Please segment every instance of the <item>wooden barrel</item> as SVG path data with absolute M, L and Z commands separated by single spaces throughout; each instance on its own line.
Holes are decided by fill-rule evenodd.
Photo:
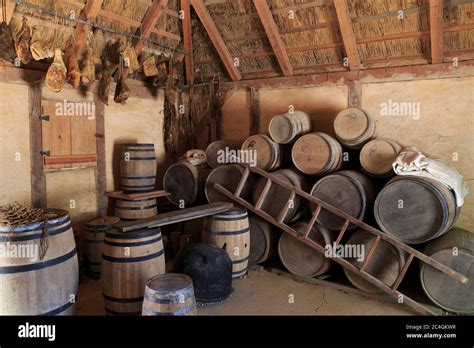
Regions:
M 108 314 L 125 315 L 141 315 L 145 287 L 147 280 L 157 275 L 165 273 L 165 265 L 164 250 L 160 228 L 143 229 L 125 233 L 113 228 L 106 231 L 103 249 L 102 262 L 102 281 L 105 309 Z
M 249 221 L 247 211 L 245 210 L 234 209 L 223 213 L 212 215 L 209 220 L 207 235 L 207 242 L 220 248 L 224 249 L 232 260 L 232 278 L 238 278 L 244 275 L 247 271 L 250 247 L 250 242 Z
M 278 248 L 280 259 L 287 270 L 296 275 L 304 277 L 314 277 L 326 273 L 333 262 L 323 254 L 316 251 L 288 233 L 283 233 L 279 239 Z M 328 244 L 330 244 L 337 238 L 337 233 L 315 224 L 308 237 L 324 247 Z M 296 231 L 303 235 L 309 221 L 301 221 L 292 226 Z
M 266 261 L 273 257 L 276 253 L 278 238 L 281 232 L 271 224 L 256 216 L 249 216 L 250 240 L 249 264 L 258 264 Z
M 216 168 L 223 165 L 227 164 L 226 161 L 225 154 L 231 154 L 230 150 L 231 151 L 236 151 L 237 147 L 232 143 L 227 141 L 221 140 L 213 142 L 207 146 L 206 151 L 206 157 L 208 165 L 212 168 Z M 230 163 L 236 163 L 235 162 Z
M 360 109 L 352 107 L 341 111 L 337 115 L 334 121 L 334 129 L 337 139 L 345 146 L 349 148 L 359 149 L 369 140 L 375 136 L 376 126 L 375 120 Z
M 261 209 L 272 216 L 277 217 L 284 207 L 291 194 L 291 191 L 276 184 L 272 184 L 261 207 Z M 289 184 L 307 192 L 310 188 L 310 183 L 307 177 L 301 174 L 295 169 L 282 169 L 271 173 Z M 301 218 L 307 211 L 307 206 L 306 201 L 302 200 L 297 194 L 294 199 L 283 222 L 293 222 Z M 253 202 L 256 203 L 262 192 L 265 186 L 267 179 L 262 177 L 258 180 L 253 193 Z
M 455 198 L 452 192 L 445 186 L 436 180 L 411 176 L 397 176 L 387 183 L 380 192 L 375 200 L 374 213 L 377 223 L 384 232 L 393 236 L 399 240 L 408 244 L 419 244 L 438 237 L 447 232 L 455 223 L 460 211 L 456 206 Z
M 75 299 L 77 294 L 79 279 L 79 268 L 71 221 L 67 212 L 63 210 L 47 209 L 49 217 L 47 221 L 47 237 L 43 238 L 44 222 L 35 223 L 13 226 L 6 226 L 0 225 L 0 245 L 5 254 L 0 257 L 0 315 L 73 315 Z M 40 255 L 40 245 L 47 245 L 47 252 L 41 260 Z
M 86 234 L 85 243 L 84 258 L 86 269 L 86 273 L 93 278 L 100 278 L 101 265 L 102 261 L 102 251 L 104 240 L 106 230 L 112 227 L 121 220 L 117 217 L 106 216 L 89 221 L 86 225 Z
M 154 144 L 124 144 L 121 159 L 121 176 L 122 190 L 127 193 L 144 192 L 154 191 L 155 185 L 157 166 Z
M 309 175 L 321 175 L 333 172 L 339 170 L 342 165 L 342 157 L 343 153 L 341 145 L 335 139 L 328 135 L 323 133 L 312 133 L 301 136 L 294 144 L 292 150 L 292 159 L 295 166 L 297 168 L 302 172 Z
M 269 137 L 263 134 L 259 134 L 257 135 L 252 135 L 244 141 L 241 148 L 242 152 L 242 156 L 249 158 L 249 159 L 254 158 L 256 163 L 253 164 L 246 160 L 245 163 L 255 166 L 266 171 L 273 171 L 285 164 L 287 157 L 287 149 L 282 145 L 275 142 Z
M 380 280 L 390 287 L 394 285 L 396 280 L 400 274 L 406 261 L 406 253 L 392 244 L 388 243 L 381 239 L 372 255 L 370 260 L 365 270 L 366 272 Z M 368 232 L 361 230 L 357 230 L 351 236 L 345 244 L 344 249 L 345 253 L 341 256 L 360 269 L 368 253 L 377 237 Z M 374 286 L 353 272 L 343 268 L 344 272 L 349 281 L 357 288 L 370 293 L 383 293 L 382 290 Z
M 374 189 L 372 183 L 364 174 L 354 171 L 347 170 L 334 173 L 318 180 L 311 190 L 311 194 L 321 200 L 361 220 L 363 220 L 371 209 L 374 198 Z M 317 219 L 317 222 L 329 229 L 335 230 L 339 230 L 343 227 L 345 220 L 326 210 L 322 209 Z M 311 204 L 309 209 L 314 213 L 316 206 Z M 354 229 L 355 225 L 349 224 L 348 229 Z
M 423 289 L 429 298 L 440 307 L 452 312 L 474 314 L 474 234 L 468 231 L 455 227 L 446 234 L 439 238 L 430 242 L 425 249 L 424 253 L 468 278 L 469 282 L 466 284 L 461 283 L 431 267 L 424 263 L 420 263 L 420 276 Z
M 288 113 L 274 116 L 271 120 L 269 126 L 269 133 L 271 137 L 276 143 L 283 144 L 288 144 L 294 142 L 296 138 L 302 135 L 310 132 L 312 128 L 312 123 L 309 115 L 304 112 L 300 111 L 295 111 L 292 113 Z
M 180 162 L 171 165 L 164 174 L 163 181 L 163 189 L 170 194 L 168 198 L 170 202 L 176 205 L 183 203 L 185 207 L 194 203 L 198 198 L 204 189 L 205 181 L 210 172 L 210 168 L 197 167 L 187 162 Z
M 147 198 L 136 200 L 118 199 L 118 197 L 115 201 L 115 215 L 123 220 L 130 220 L 141 219 L 149 217 L 157 214 L 157 209 L 156 198 Z
M 156 276 L 148 280 L 146 284 L 145 293 L 143 304 L 142 315 L 149 316 L 171 316 L 196 315 L 196 305 L 192 280 L 188 275 L 176 273 L 169 273 Z
M 395 175 L 392 165 L 395 161 L 402 148 L 398 143 L 388 139 L 374 139 L 365 144 L 362 148 L 359 156 L 361 167 L 366 174 L 375 177 L 389 177 Z

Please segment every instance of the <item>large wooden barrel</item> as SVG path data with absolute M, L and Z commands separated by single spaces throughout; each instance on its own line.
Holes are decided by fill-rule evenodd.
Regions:
M 376 247 L 366 268 L 365 271 L 383 282 L 390 287 L 394 285 L 396 280 L 399 276 L 406 261 L 406 253 L 401 249 L 381 239 Z M 344 248 L 345 254 L 340 255 L 355 266 L 360 269 L 370 250 L 377 237 L 372 234 L 362 230 L 357 230 L 351 236 L 345 244 Z M 364 291 L 371 293 L 382 293 L 382 290 L 374 286 L 353 272 L 343 268 L 344 272 L 349 281 L 356 287 Z
M 147 192 L 155 190 L 155 185 L 157 166 L 154 144 L 124 144 L 121 159 L 121 176 L 122 190 L 127 193 L 142 192 Z
M 431 267 L 424 263 L 421 263 L 420 272 L 421 283 L 425 292 L 430 299 L 439 306 L 449 311 L 453 312 L 470 314 L 474 314 L 474 234 L 468 231 L 455 227 L 446 234 L 441 237 L 430 242 L 425 249 L 424 253 L 468 278 L 469 282 L 466 284 L 461 283 Z
M 223 165 L 227 164 L 236 163 L 236 161 L 232 161 L 228 163 L 226 163 L 225 153 L 230 155 L 232 151 L 236 151 L 237 147 L 232 143 L 227 141 L 221 140 L 213 142 L 207 146 L 206 151 L 206 158 L 208 165 L 212 168 L 216 168 Z
M 375 120 L 363 111 L 357 108 L 352 107 L 341 111 L 337 115 L 334 121 L 334 130 L 337 138 L 345 147 L 359 149 L 369 140 L 375 136 L 376 126 Z
M 274 116 L 271 120 L 269 124 L 269 133 L 272 139 L 276 142 L 280 144 L 288 144 L 294 142 L 298 137 L 302 135 L 310 132 L 312 128 L 312 123 L 309 115 L 304 112 L 300 111 L 295 111 L 292 113 L 288 113 Z
M 333 262 L 323 254 L 316 251 L 288 233 L 283 233 L 280 238 L 278 245 L 278 253 L 283 264 L 288 271 L 296 275 L 304 277 L 314 277 L 326 273 Z M 308 237 L 324 247 L 334 241 L 337 236 L 335 232 L 315 224 Z M 300 221 L 292 226 L 297 232 L 303 235 L 309 221 Z
M 333 172 L 339 170 L 342 165 L 342 159 L 343 153 L 341 145 L 335 139 L 328 135 L 323 133 L 312 133 L 301 136 L 294 144 L 291 153 L 294 165 L 302 172 L 309 175 L 321 175 Z
M 67 212 L 63 210 L 47 209 L 48 218 L 46 228 L 43 222 L 12 226 L 0 225 L 0 246 L 6 252 L 0 259 L 0 315 L 73 315 L 79 280 L 79 268 L 71 221 Z M 40 245 L 47 245 L 47 251 L 41 260 Z M 47 231 L 47 236 L 43 235 L 43 231 Z
M 84 258 L 86 269 L 86 273 L 93 278 L 100 278 L 101 265 L 102 261 L 102 251 L 106 230 L 112 227 L 121 220 L 117 217 L 112 217 L 106 216 L 89 221 L 86 225 L 86 234 L 85 243 Z
M 392 165 L 395 161 L 402 148 L 399 144 L 394 141 L 387 139 L 374 139 L 365 144 L 362 148 L 359 157 L 362 170 L 369 175 L 375 177 L 389 177 L 395 175 Z
M 374 198 L 374 189 L 372 183 L 364 174 L 354 171 L 347 170 L 334 173 L 318 180 L 311 190 L 311 194 L 321 200 L 358 219 L 363 220 L 371 209 Z M 329 229 L 335 230 L 339 230 L 343 227 L 345 220 L 326 210 L 322 209 L 318 215 L 317 222 Z M 316 206 L 311 204 L 309 209 L 314 213 Z M 354 229 L 355 225 L 349 224 L 348 229 Z
M 254 159 L 256 163 L 249 163 L 248 159 L 245 163 L 246 163 L 266 171 L 272 171 L 277 169 L 284 165 L 287 160 L 287 148 L 284 146 L 275 142 L 269 137 L 263 134 L 259 134 L 257 135 L 252 135 L 244 141 L 241 148 L 243 156 L 249 159 Z
M 205 194 L 209 203 L 220 202 L 234 202 L 214 188 L 214 184 L 219 184 L 231 192 L 235 192 L 245 170 L 243 166 L 238 164 L 232 164 L 230 165 L 225 165 L 214 169 L 209 175 L 205 184 Z M 251 173 L 242 191 L 241 197 L 247 200 L 251 198 L 252 191 L 256 181 L 256 176 Z
M 383 231 L 408 244 L 419 244 L 438 237 L 448 231 L 455 223 L 460 211 L 456 206 L 455 198 L 452 192 L 445 186 L 434 179 L 409 176 L 397 176 L 387 183 L 377 196 L 374 207 L 374 213 L 377 223 Z
M 147 198 L 135 200 L 119 199 L 117 198 L 115 201 L 115 215 L 123 220 L 130 220 L 141 219 L 149 217 L 157 214 L 158 213 L 157 209 L 156 198 Z
M 196 315 L 196 305 L 192 280 L 188 275 L 176 273 L 168 273 L 166 274 L 158 275 L 148 280 L 146 284 L 145 293 L 143 304 L 142 314 L 148 316 L 171 316 Z
M 117 315 L 141 315 L 145 287 L 147 280 L 157 275 L 165 273 L 165 264 L 164 251 L 161 233 L 159 228 L 137 230 L 132 232 L 123 233 L 113 228 L 106 231 L 103 249 L 102 272 L 102 281 L 105 309 L 108 314 Z
M 256 216 L 249 216 L 250 240 L 249 264 L 257 264 L 262 263 L 270 259 L 276 254 L 278 238 L 281 233 L 278 229 L 271 224 Z
M 169 201 L 176 205 L 180 205 L 182 202 L 187 207 L 195 202 L 203 191 L 206 179 L 209 174 L 210 170 L 209 168 L 201 167 L 197 167 L 187 162 L 180 162 L 171 165 L 164 174 L 163 181 L 163 187 L 166 192 L 171 193 L 168 197 Z
M 262 210 L 275 217 L 282 211 L 287 201 L 290 197 L 291 191 L 276 184 L 272 184 L 261 207 Z M 308 178 L 301 174 L 295 169 L 281 169 L 271 173 L 274 175 L 283 180 L 289 184 L 307 192 L 310 188 L 310 182 Z M 284 222 L 293 222 L 301 218 L 307 211 L 307 206 L 306 201 L 302 200 L 300 196 L 296 195 L 284 220 Z M 265 186 L 267 179 L 262 177 L 258 180 L 253 193 L 253 202 L 256 203 L 262 192 Z
M 207 235 L 207 242 L 225 250 L 231 259 L 233 268 L 232 273 L 232 278 L 238 278 L 244 275 L 247 271 L 250 248 L 250 241 L 249 222 L 248 215 L 246 210 L 235 209 L 223 213 L 212 215 L 209 220 Z

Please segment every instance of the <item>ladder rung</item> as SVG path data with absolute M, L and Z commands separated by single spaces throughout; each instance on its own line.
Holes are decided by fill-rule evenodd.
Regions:
M 268 193 L 272 183 L 272 179 L 268 178 L 264 187 L 255 205 L 255 208 L 259 210 L 260 210 L 261 207 Z
M 360 269 L 361 272 L 364 272 L 370 260 L 374 253 L 377 246 L 381 239 L 380 235 L 379 235 L 374 242 L 369 251 Z
M 294 199 L 296 195 L 294 191 L 292 191 L 285 205 L 282 210 L 278 216 L 278 222 L 282 224 L 290 208 L 291 203 Z
M 348 219 L 346 219 L 344 224 L 335 242 L 336 246 L 339 245 L 339 244 L 342 239 L 342 238 L 348 227 L 350 222 Z
M 393 290 L 396 290 L 401 283 L 412 261 L 414 257 L 413 253 L 412 255 L 411 253 L 401 271 L 394 284 L 392 287 Z
M 305 238 L 309 238 L 308 237 L 315 223 L 320 212 L 322 207 L 318 204 L 316 209 L 312 217 L 305 230 L 304 235 Z
M 242 191 L 249 176 L 250 172 L 250 171 L 249 167 L 246 166 L 243 174 L 235 191 L 234 196 L 236 197 L 240 197 Z

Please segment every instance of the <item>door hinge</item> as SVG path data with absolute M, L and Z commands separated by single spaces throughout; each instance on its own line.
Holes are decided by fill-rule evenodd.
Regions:
M 43 156 L 51 156 L 50 151 L 50 150 L 46 151 L 42 151 L 39 153 Z

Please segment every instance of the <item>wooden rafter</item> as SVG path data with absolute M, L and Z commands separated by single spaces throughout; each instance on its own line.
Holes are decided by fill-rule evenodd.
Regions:
M 278 31 L 278 28 L 275 22 L 272 14 L 266 0 L 254 0 L 253 2 L 259 16 L 261 22 L 264 28 L 268 39 L 271 45 L 283 74 L 286 76 L 291 76 L 293 73 L 293 68 L 290 61 L 283 41 Z
M 230 76 L 233 81 L 240 80 L 241 78 L 241 74 L 238 70 L 234 64 L 234 61 L 220 34 L 205 5 L 202 0 L 191 0 L 191 4 L 194 8 L 202 24 L 206 30 L 214 46 L 226 69 Z
M 431 63 L 436 64 L 443 62 L 443 0 L 430 0 L 430 25 L 431 47 Z
M 334 4 L 337 16 L 342 37 L 346 54 L 349 61 L 350 70 L 358 70 L 360 67 L 360 60 L 357 48 L 354 31 L 353 32 L 352 23 L 348 7 L 347 0 L 334 0 Z
M 6 23 L 9 24 L 13 16 L 13 14 L 15 10 L 16 5 L 16 1 L 14 0 L 7 0 L 6 3 Z M 2 9 L 0 9 L 1 17 L 0 15 L 0 20 L 3 20 L 3 13 Z
M 79 18 L 84 21 L 93 21 L 97 16 L 101 8 L 103 0 L 87 0 L 83 10 Z M 90 26 L 79 22 L 76 26 L 75 33 L 75 51 L 77 56 L 79 56 L 83 49 L 86 42 L 87 36 L 91 28 Z
M 140 27 L 135 34 L 141 37 L 133 39 L 133 45 L 138 56 L 141 53 L 145 44 L 145 40 L 148 39 L 156 25 L 157 22 L 161 16 L 163 14 L 169 0 L 155 0 L 150 6 L 147 11 Z
M 194 78 L 193 55 L 192 36 L 191 19 L 191 15 L 190 0 L 181 0 L 180 7 L 184 17 L 182 19 L 183 40 L 183 44 L 185 53 L 185 64 L 186 80 L 188 84 L 192 84 Z

